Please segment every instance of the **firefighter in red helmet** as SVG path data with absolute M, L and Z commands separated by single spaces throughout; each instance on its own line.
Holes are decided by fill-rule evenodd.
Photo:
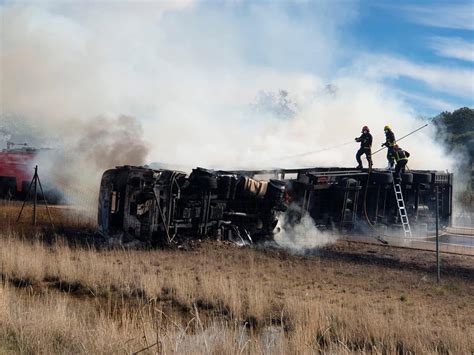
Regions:
M 361 156 L 365 154 L 368 162 L 369 168 L 369 170 L 371 170 L 373 165 L 371 155 L 371 151 L 372 141 L 373 139 L 369 129 L 366 125 L 362 129 L 361 136 L 355 139 L 356 142 L 360 142 L 360 148 L 357 152 L 356 157 L 356 159 L 358 163 L 357 169 L 362 169 L 363 167 L 361 159 Z

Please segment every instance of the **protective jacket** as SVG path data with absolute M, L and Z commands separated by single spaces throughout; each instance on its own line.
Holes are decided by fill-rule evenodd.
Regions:
M 408 160 L 410 153 L 401 149 L 400 149 L 393 151 L 393 156 L 394 160 L 398 163 L 399 161 Z
M 386 147 L 390 147 L 394 145 L 395 145 L 396 142 L 394 132 L 390 130 L 386 130 L 385 133 L 386 138 L 386 142 L 382 145 L 388 146 Z
M 356 138 L 356 141 L 361 143 L 360 147 L 363 148 L 371 148 L 372 144 L 372 140 L 373 140 L 372 136 L 368 131 L 367 133 L 363 133 L 359 138 Z

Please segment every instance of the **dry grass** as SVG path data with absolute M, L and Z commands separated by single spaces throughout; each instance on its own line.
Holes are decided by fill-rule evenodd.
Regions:
M 438 286 L 426 265 L 426 255 L 416 251 L 402 251 L 403 256 L 396 256 L 397 250 L 340 243 L 322 256 L 301 257 L 280 253 L 237 248 L 227 244 L 203 243 L 188 251 L 178 250 L 131 251 L 118 250 L 98 251 L 92 248 L 70 246 L 59 240 L 51 244 L 43 244 L 41 232 L 32 238 L 33 230 L 27 231 L 4 221 L 3 228 L 0 232 L 0 272 L 3 280 L 0 290 L 0 352 L 47 353 L 129 353 L 151 346 L 145 353 L 345 353 L 357 351 L 380 353 L 472 353 L 474 349 L 474 285 L 472 275 L 472 258 L 451 256 L 443 261 L 455 271 L 443 277 L 443 283 Z M 77 220 L 75 226 L 88 225 L 87 221 Z M 63 216 L 63 223 L 67 225 L 69 216 Z M 463 274 L 456 275 L 457 270 L 465 270 Z
M 95 206 L 83 207 L 78 207 L 62 205 L 50 205 L 49 208 L 54 226 L 60 228 L 79 228 L 84 229 L 91 228 L 95 228 L 96 222 L 97 210 Z M 31 203 L 27 203 L 21 213 L 20 224 L 16 222 L 21 210 L 23 202 L 17 201 L 12 201 L 0 200 L 0 229 L 14 228 L 16 230 L 27 230 L 31 227 L 33 212 L 33 208 Z M 45 229 L 50 229 L 49 220 L 46 207 L 42 202 L 38 202 L 37 213 L 37 222 L 39 226 Z

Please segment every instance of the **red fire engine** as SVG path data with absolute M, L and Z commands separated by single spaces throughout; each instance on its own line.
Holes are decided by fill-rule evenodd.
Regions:
M 8 142 L 7 144 L 7 148 L 0 151 L 0 198 L 7 198 L 15 196 L 20 196 L 26 193 L 33 174 L 33 164 L 36 156 L 39 150 L 28 146 L 26 143 L 19 144 Z

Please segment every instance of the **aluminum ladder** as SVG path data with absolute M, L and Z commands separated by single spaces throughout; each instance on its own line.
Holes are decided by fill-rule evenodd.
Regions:
M 412 237 L 411 227 L 410 226 L 404 201 L 401 187 L 400 183 L 397 183 L 394 176 L 393 183 L 393 185 L 399 213 L 403 228 L 405 237 Z

